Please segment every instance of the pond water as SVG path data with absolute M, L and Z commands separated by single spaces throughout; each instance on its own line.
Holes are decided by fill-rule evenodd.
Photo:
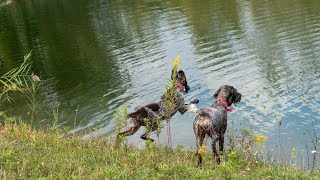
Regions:
M 212 94 L 222 85 L 227 84 L 236 87 L 244 96 L 242 101 L 229 116 L 229 131 L 232 126 L 238 129 L 250 128 L 253 132 L 267 137 L 267 146 L 270 151 L 278 151 L 279 143 L 288 153 L 293 146 L 300 152 L 306 151 L 306 142 L 310 150 L 310 135 L 320 132 L 320 0 L 249 1 L 245 0 L 210 0 L 198 2 L 189 0 L 167 1 L 156 1 L 60 0 L 54 1 L 40 0 L 38 1 L 12 1 L 0 9 L 0 70 L 1 74 L 21 63 L 25 54 L 32 50 L 33 72 L 40 76 L 43 81 L 38 97 L 37 123 L 39 127 L 54 123 L 52 109 L 58 109 L 58 125 L 70 127 L 70 133 L 82 133 L 84 137 L 101 135 L 106 137 L 114 132 L 114 114 L 117 108 L 128 107 L 129 112 L 138 106 L 157 101 L 163 93 L 170 76 L 172 63 L 177 54 L 181 57 L 180 66 L 186 73 L 191 90 L 185 97 L 186 101 L 200 98 L 199 108 L 213 104 Z M 194 114 L 189 112 L 184 115 L 176 114 L 171 123 L 173 145 L 195 146 L 195 138 L 192 127 Z M 1 109 L 12 115 L 26 120 L 30 119 L 30 111 L 24 97 L 18 97 L 10 104 L 2 101 Z M 137 133 L 129 138 L 129 142 L 139 147 L 143 146 L 143 141 L 138 137 L 145 131 L 142 127 Z M 165 129 L 160 138 L 161 143 L 166 143 Z

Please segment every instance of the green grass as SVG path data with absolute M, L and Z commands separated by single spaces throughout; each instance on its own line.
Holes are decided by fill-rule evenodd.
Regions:
M 123 142 L 118 144 L 110 140 L 101 138 L 84 140 L 79 137 L 65 138 L 61 131 L 55 131 L 41 132 L 31 130 L 30 126 L 23 124 L 13 124 L 0 127 L 0 179 L 32 179 L 36 178 L 53 179 L 255 179 L 259 178 L 266 179 L 319 179 L 320 175 L 319 171 L 314 172 L 310 172 L 292 168 L 285 166 L 278 166 L 264 163 L 254 160 L 245 160 L 240 158 L 233 153 L 223 156 L 223 162 L 219 165 L 215 164 L 209 152 L 204 153 L 204 163 L 202 168 L 196 168 L 197 161 L 195 154 L 195 150 L 186 150 L 181 147 L 170 149 L 165 147 L 161 147 L 153 143 L 146 143 L 146 148 L 140 149 L 127 145 Z

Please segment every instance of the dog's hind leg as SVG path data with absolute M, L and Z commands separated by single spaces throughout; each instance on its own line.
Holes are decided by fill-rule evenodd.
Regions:
M 117 138 L 121 135 L 125 137 L 125 136 L 129 136 L 132 135 L 137 132 L 137 130 L 142 126 L 140 125 L 134 124 L 133 126 L 129 127 L 129 129 L 125 131 L 118 134 Z
M 202 163 L 202 156 L 199 152 L 200 149 L 203 143 L 205 136 L 205 132 L 204 132 L 200 130 L 198 130 L 196 134 L 196 140 L 197 150 L 196 154 L 198 157 L 198 167 L 201 167 Z
M 212 138 L 212 149 L 215 160 L 217 164 L 220 164 L 220 158 L 217 152 L 216 146 L 217 142 L 219 139 L 220 138 L 216 135 L 213 135 Z

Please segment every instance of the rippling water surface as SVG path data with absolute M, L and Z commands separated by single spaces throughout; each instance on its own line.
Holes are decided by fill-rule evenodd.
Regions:
M 238 129 L 250 128 L 254 132 L 269 137 L 267 142 L 269 150 L 276 150 L 280 142 L 285 148 L 295 147 L 299 150 L 305 150 L 305 142 L 310 142 L 310 136 L 314 131 L 320 134 L 320 77 L 320 1 L 316 0 L 249 1 L 241 0 L 212 0 L 197 2 L 188 0 L 174 1 L 102 1 L 69 0 L 70 1 L 14 1 L 0 9 L 0 70 L 2 74 L 22 62 L 22 56 L 32 50 L 33 71 L 45 80 L 38 96 L 39 100 L 37 118 L 39 127 L 53 122 L 52 109 L 59 108 L 59 126 L 70 126 L 70 133 L 81 133 L 86 136 L 107 135 L 113 133 L 114 123 L 113 118 L 116 108 L 127 107 L 131 111 L 138 106 L 156 101 L 160 98 L 170 77 L 172 61 L 177 55 L 181 56 L 181 68 L 186 72 L 191 91 L 185 95 L 186 101 L 200 98 L 199 108 L 213 103 L 212 95 L 221 85 L 228 84 L 237 88 L 244 96 L 242 101 L 229 116 L 229 130 L 233 126 Z M 172 132 L 173 142 L 187 147 L 196 145 L 192 128 L 193 114 L 189 112 L 182 116 L 178 113 L 172 120 Z M 0 107 L 8 113 L 29 120 L 30 112 L 25 99 L 17 97 L 14 103 L 2 103 Z M 129 141 L 142 147 L 143 141 L 138 138 L 145 129 L 140 129 Z M 165 143 L 166 135 L 162 133 L 160 142 Z

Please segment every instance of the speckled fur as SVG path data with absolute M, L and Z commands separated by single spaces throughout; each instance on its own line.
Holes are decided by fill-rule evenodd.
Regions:
M 141 137 L 141 138 L 145 140 L 149 140 L 153 141 L 153 139 L 149 138 L 148 135 L 153 131 L 157 130 L 158 127 L 157 122 L 158 119 L 164 120 L 167 113 L 164 102 L 164 95 L 163 95 L 160 100 L 160 101 L 146 105 L 137 109 L 136 111 L 129 114 L 128 115 L 132 122 L 128 130 L 125 131 L 118 134 L 119 137 L 119 135 L 128 136 L 132 135 L 137 132 L 138 129 L 142 126 L 146 126 L 145 123 L 146 118 L 149 122 L 150 127 L 150 131 L 145 132 Z M 175 88 L 175 106 L 170 114 L 170 118 L 171 117 L 176 113 L 179 111 L 182 115 L 186 112 L 188 107 L 185 103 L 184 99 L 179 88 Z M 177 74 L 176 79 L 184 88 L 183 92 L 184 90 L 186 93 L 189 89 L 189 86 L 188 86 L 186 77 L 183 71 L 180 70 Z
M 220 102 L 216 102 L 211 106 L 202 108 L 198 110 L 194 119 L 193 126 L 194 131 L 196 138 L 197 151 L 196 155 L 198 156 L 198 166 L 201 166 L 202 162 L 202 158 L 198 151 L 200 146 L 202 146 L 204 139 L 206 135 L 210 137 L 212 141 L 212 148 L 213 154 L 217 163 L 220 164 L 220 159 L 217 153 L 216 144 L 219 140 L 219 150 L 223 152 L 224 139 L 224 135 L 226 131 L 227 127 L 227 107 L 232 105 L 234 103 L 239 103 L 242 95 L 232 86 L 224 85 L 219 88 L 214 95 L 215 99 L 219 98 L 223 99 L 227 101 L 227 106 Z

